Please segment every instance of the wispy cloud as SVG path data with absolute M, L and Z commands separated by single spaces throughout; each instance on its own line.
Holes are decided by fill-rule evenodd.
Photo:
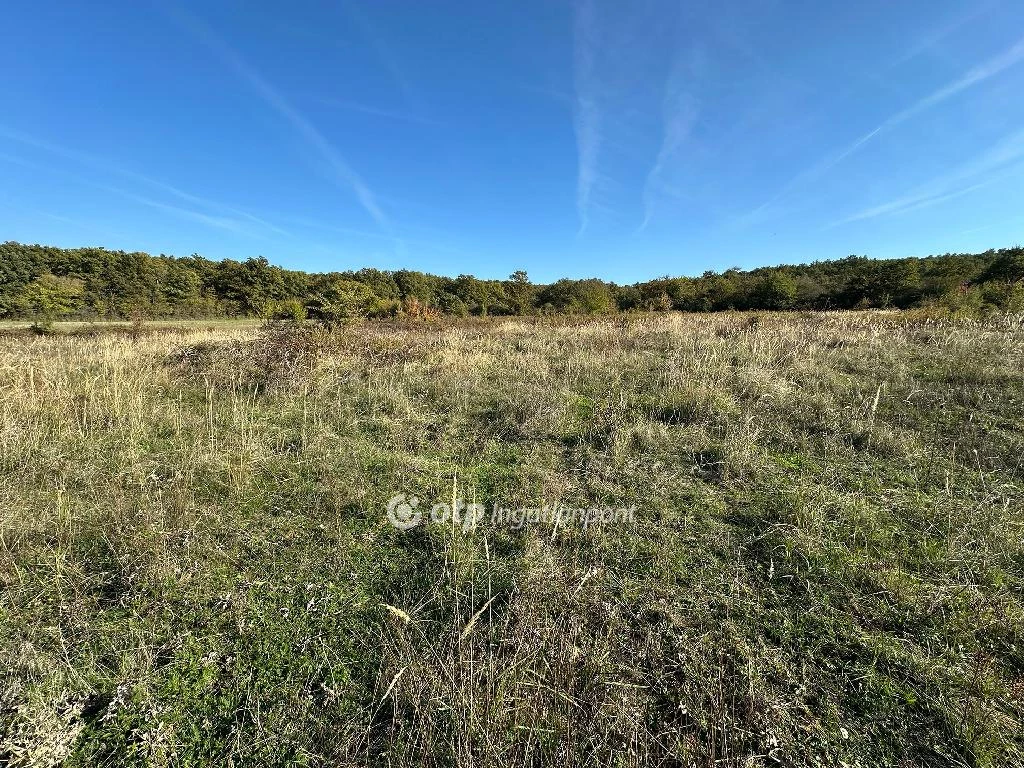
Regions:
M 963 92 L 988 80 L 1024 60 L 1024 37 L 1008 49 L 968 71 L 961 76 L 889 117 L 873 129 L 838 151 L 824 158 L 792 179 L 780 189 L 778 193 L 747 216 L 747 220 L 755 220 L 798 186 L 821 177 L 881 134 L 888 132 L 905 122 Z
M 384 233 L 341 226 L 317 220 L 299 216 L 290 216 L 285 218 L 288 223 L 296 226 L 355 237 L 373 240 L 391 240 L 392 236 Z M 469 254 L 465 248 L 430 240 L 405 236 L 410 232 L 415 232 L 415 230 L 403 230 L 402 237 L 402 243 L 419 249 L 434 251 L 468 257 Z
M 588 228 L 592 194 L 599 177 L 598 164 L 602 135 L 602 113 L 597 101 L 601 90 L 596 71 L 596 58 L 600 41 L 594 0 L 579 0 L 575 8 L 573 69 L 575 93 L 574 121 L 578 158 L 577 197 L 576 201 L 580 235 Z
M 665 85 L 662 107 L 662 140 L 654 163 L 647 174 L 643 191 L 644 219 L 637 232 L 641 232 L 648 226 L 654 213 L 659 193 L 663 183 L 663 177 L 671 162 L 680 155 L 688 139 L 699 112 L 699 102 L 692 93 L 694 83 L 692 69 L 683 62 L 682 58 L 677 57 Z
M 884 203 L 867 208 L 833 223 L 830 227 L 874 218 L 887 215 L 896 215 L 933 206 L 962 196 L 1018 173 L 1023 169 L 1020 162 L 1024 157 L 1024 131 L 1019 131 L 1003 139 L 980 155 L 951 172 L 942 175 L 904 195 Z
M 44 168 L 23 158 L 5 153 L 0 153 L 0 161 L 20 166 L 31 170 L 44 171 L 49 171 L 49 169 Z
M 999 4 L 999 0 L 990 0 L 986 2 L 979 0 L 973 4 L 966 12 L 958 14 L 944 23 L 928 31 L 915 42 L 904 50 L 902 54 L 890 63 L 886 68 L 890 69 L 913 59 L 934 48 L 946 38 L 978 17 L 991 12 L 993 8 Z
M 999 74 L 1020 62 L 1024 57 L 1024 37 L 1015 44 L 1000 54 L 973 68 L 959 78 L 951 82 L 889 118 L 872 131 L 853 144 L 845 156 L 874 136 L 881 132 L 888 130 L 958 94 Z
M 206 213 L 170 204 L 128 191 L 121 188 L 99 184 L 91 184 L 97 188 L 114 193 L 140 204 L 190 220 L 198 222 L 209 226 L 243 234 L 248 234 L 244 222 L 228 217 L 211 215 Z
M 286 231 L 258 216 L 237 207 L 187 192 L 150 176 L 123 167 L 107 159 L 50 142 L 0 125 L 0 136 L 51 154 L 59 156 L 109 176 L 116 176 L 143 184 L 196 206 L 220 213 L 216 216 L 196 210 L 193 219 L 223 222 L 231 221 L 222 214 L 228 214 L 282 235 L 289 235 Z M 187 211 L 179 207 L 171 206 L 143 197 L 141 198 L 159 204 L 151 207 L 164 206 L 164 210 Z M 131 197 L 134 193 L 111 186 L 105 186 L 107 190 Z M 236 231 L 243 231 L 240 221 L 230 227 Z M 96 182 L 75 177 L 87 184 L 97 186 Z M 19 160 L 23 165 L 28 163 L 24 160 Z
M 378 204 L 376 195 L 325 136 L 256 70 L 238 53 L 219 37 L 209 25 L 168 0 L 167 7 L 174 18 L 217 56 L 274 111 L 278 113 L 315 152 L 323 159 L 331 173 L 333 180 L 341 187 L 353 193 L 359 203 L 381 228 L 390 229 L 390 221 Z
M 414 91 L 399 58 L 369 17 L 355 3 L 344 0 L 340 4 L 341 9 L 345 12 L 348 17 L 358 28 L 363 37 L 372 48 L 379 62 L 389 73 L 402 92 L 406 105 L 415 105 L 417 102 Z
M 405 111 L 385 109 L 361 103 L 328 97 L 318 97 L 314 99 L 319 104 L 378 117 L 426 126 L 444 126 L 441 121 Z
M 152 208 L 213 227 L 247 235 L 254 234 L 247 228 L 245 220 L 223 216 L 219 216 L 166 203 L 117 186 L 101 183 L 66 170 L 58 170 L 46 167 L 18 157 L 0 153 L 0 161 L 16 164 L 37 172 L 50 173 L 69 178 L 80 184 L 114 194 Z
M 291 236 L 289 232 L 261 217 L 240 208 L 186 192 L 173 186 L 147 176 L 126 170 L 121 172 L 124 176 L 137 179 L 184 201 L 197 205 L 215 210 L 220 210 L 239 217 L 277 234 L 287 236 Z
M 123 243 L 128 243 L 134 239 L 135 235 L 129 234 L 119 229 L 113 228 L 106 222 L 93 219 L 85 219 L 68 216 L 32 206 L 21 205 L 22 201 L 18 197 L 0 192 L 0 196 L 4 197 L 4 203 L 9 212 L 19 212 L 25 216 L 24 222 L 31 222 L 33 217 L 47 219 L 85 232 L 89 232 L 100 235 L 102 239 L 116 238 Z M 0 160 L 13 161 L 9 156 L 0 155 Z M 103 242 L 95 243 L 102 246 Z M 37 231 L 34 236 L 39 236 Z
M 553 87 L 545 86 L 519 81 L 508 81 L 508 86 L 524 92 L 541 96 L 569 109 L 573 108 L 575 104 L 575 94 Z
M 886 215 L 895 215 L 929 207 L 963 196 L 999 180 L 992 178 L 962 188 L 939 194 L 931 192 L 921 192 L 908 195 L 881 205 L 870 208 L 836 222 L 827 228 Z

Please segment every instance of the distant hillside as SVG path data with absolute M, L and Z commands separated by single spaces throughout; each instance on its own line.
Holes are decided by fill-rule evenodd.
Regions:
M 0 245 L 0 316 L 51 321 L 55 319 L 266 317 L 320 318 L 452 315 L 601 314 L 630 311 L 695 311 L 871 308 L 907 308 L 937 303 L 955 310 L 1024 309 L 1024 249 L 1017 247 L 980 253 L 882 260 L 856 256 L 801 265 L 706 273 L 700 277 L 664 277 L 624 287 L 599 280 L 561 280 L 549 285 L 532 284 L 525 272 L 515 272 L 506 280 L 481 280 L 467 274 L 452 278 L 405 270 L 391 272 L 374 269 L 318 274 L 282 269 L 261 258 L 214 261 L 195 255 L 183 258 L 91 248 L 66 249 L 9 242 Z

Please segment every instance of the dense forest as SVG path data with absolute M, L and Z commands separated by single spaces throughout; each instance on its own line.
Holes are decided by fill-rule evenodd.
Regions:
M 531 283 L 526 273 L 518 270 L 505 280 L 483 280 L 472 276 L 442 277 L 404 269 L 392 272 L 374 269 L 314 274 L 280 268 L 261 258 L 215 261 L 196 255 L 184 258 L 92 248 L 66 249 L 9 242 L 0 245 L 0 317 L 50 323 L 58 319 L 126 319 L 250 317 L 336 320 L 349 317 L 434 316 L 442 315 L 603 314 L 634 311 L 687 311 L 875 308 L 906 308 L 935 304 L 955 310 L 982 311 L 991 308 L 1024 311 L 1024 247 L 994 250 L 983 253 L 880 260 L 859 256 L 800 265 L 706 273 L 699 277 L 664 277 L 631 285 L 618 285 L 596 279 L 562 280 L 546 285 Z

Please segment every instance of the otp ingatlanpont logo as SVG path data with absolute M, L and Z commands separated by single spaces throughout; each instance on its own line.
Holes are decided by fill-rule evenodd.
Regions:
M 419 499 L 415 497 L 399 494 L 387 501 L 386 516 L 391 525 L 400 530 L 409 530 L 420 524 L 422 517 L 422 512 L 418 509 Z

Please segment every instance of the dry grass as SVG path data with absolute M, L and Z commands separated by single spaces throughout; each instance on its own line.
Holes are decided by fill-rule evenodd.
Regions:
M 0 697 L 0 759 L 11 765 L 106 764 L 654 765 L 1007 765 L 1024 763 L 1024 530 L 1020 473 L 1024 444 L 1024 318 L 1006 315 L 979 322 L 894 313 L 650 316 L 586 322 L 509 320 L 448 325 L 355 325 L 332 334 L 225 327 L 113 334 L 0 337 L 0 668 L 9 670 Z M 458 497 L 491 505 L 637 506 L 633 525 L 502 527 L 485 523 L 468 532 L 437 524 L 398 532 L 383 519 L 386 501 L 401 491 L 431 502 Z

